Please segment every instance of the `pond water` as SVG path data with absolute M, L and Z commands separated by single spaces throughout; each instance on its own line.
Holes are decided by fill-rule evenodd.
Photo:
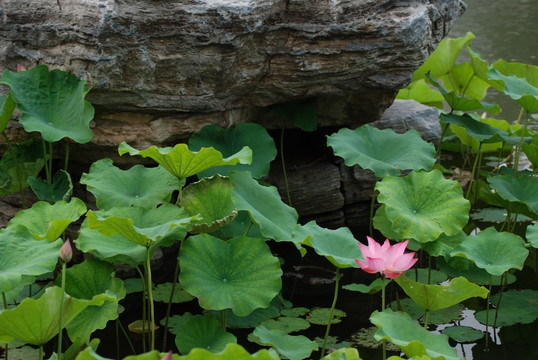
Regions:
M 460 37 L 471 31 L 476 37 L 472 41 L 472 49 L 480 54 L 485 61 L 492 63 L 501 58 L 507 61 L 538 65 L 538 27 L 535 22 L 538 17 L 538 0 L 466 0 L 467 9 L 464 15 L 457 22 L 449 34 L 450 37 Z M 500 94 L 492 94 L 496 91 L 491 91 L 492 95 L 487 97 L 487 101 L 499 103 L 503 109 L 503 113 L 499 117 L 513 122 L 517 117 L 520 109 L 517 103 Z

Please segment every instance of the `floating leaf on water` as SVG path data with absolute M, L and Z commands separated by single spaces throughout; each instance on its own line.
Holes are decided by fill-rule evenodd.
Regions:
M 178 334 L 182 329 L 185 324 L 190 318 L 194 317 L 195 316 L 189 312 L 187 312 L 180 315 L 174 315 L 168 318 L 168 331 L 173 334 Z M 165 318 L 163 318 L 160 322 L 160 324 L 164 326 L 165 324 Z
M 318 345 L 304 336 L 301 335 L 297 336 L 288 335 L 283 331 L 276 329 L 270 330 L 263 326 L 259 325 L 255 329 L 250 338 L 263 345 L 268 345 L 272 346 L 282 355 L 292 360 L 300 360 L 309 357 L 312 352 L 313 351 L 318 349 Z
M 467 326 L 451 326 L 442 330 L 441 332 L 449 337 L 454 340 L 461 343 L 474 342 L 484 337 L 484 332 Z
M 306 318 L 310 323 L 318 325 L 327 325 L 329 318 L 330 308 L 315 308 L 308 314 Z M 331 324 L 336 324 L 341 322 L 340 318 L 348 316 L 344 311 L 337 309 L 333 309 Z
M 519 323 L 526 324 L 531 323 L 538 318 L 538 290 L 527 289 L 521 290 L 512 289 L 503 293 L 500 305 L 498 312 L 496 326 L 510 326 Z M 474 314 L 478 321 L 485 324 L 486 320 L 486 311 L 480 311 Z M 491 297 L 490 302 L 495 306 L 496 306 L 502 293 L 498 293 Z M 488 321 L 489 325 L 493 325 L 495 310 L 491 308 Z
M 306 320 L 298 317 L 278 317 L 280 318 L 271 319 L 264 321 L 259 325 L 265 326 L 268 330 L 274 329 L 278 329 L 283 331 L 289 333 L 295 332 L 307 329 L 310 327 L 310 323 Z
M 465 307 L 461 304 L 457 304 L 446 308 L 429 312 L 428 318 L 428 322 L 434 324 L 444 324 L 456 320 L 461 320 L 462 318 L 461 312 Z M 417 320 L 422 318 L 425 314 L 425 310 L 417 304 L 410 298 L 405 298 L 398 301 L 394 301 L 390 304 L 390 308 L 394 311 L 402 311 L 407 313 L 412 318 Z
M 480 209 L 471 213 L 470 216 L 473 220 L 485 222 L 490 222 L 501 223 L 505 221 L 507 214 L 507 210 L 503 208 L 497 208 L 489 207 L 487 208 Z M 532 219 L 522 214 L 518 214 L 517 218 L 517 222 L 523 222 L 532 221 Z
M 187 320 L 183 325 L 181 331 L 177 333 L 175 340 L 176 345 L 181 354 L 186 355 L 194 348 L 201 348 L 216 353 L 220 352 L 225 349 L 228 344 L 237 342 L 237 338 L 233 335 L 223 330 L 222 326 L 213 315 L 207 314 L 209 315 L 197 315 Z
M 154 301 L 161 302 L 165 302 L 167 303 L 170 299 L 170 295 L 173 285 L 172 283 L 168 282 L 157 285 L 153 290 L 153 297 Z M 194 299 L 194 297 L 183 289 L 179 283 L 177 283 L 175 289 L 172 299 L 171 303 L 181 303 L 190 301 Z
M 156 330 L 160 327 L 153 323 L 152 323 L 148 320 L 135 320 L 135 321 L 127 325 L 130 332 L 138 334 L 150 333 L 151 332 L 150 327 L 151 324 L 154 330 Z
M 366 294 L 374 294 L 378 292 L 382 289 L 383 280 L 380 278 L 375 279 L 370 285 L 361 284 L 357 284 L 355 283 L 342 286 L 342 288 L 349 291 L 353 291 L 360 292 Z
M 305 307 L 293 307 L 295 308 L 283 309 L 280 311 L 281 315 L 291 317 L 297 317 L 302 316 L 310 312 L 310 309 Z
M 326 340 L 326 348 L 333 349 L 338 349 L 350 347 L 352 346 L 352 343 L 347 341 L 342 342 L 338 342 L 338 337 L 334 336 L 328 336 Z M 315 337 L 313 341 L 317 343 L 320 348 L 323 347 L 323 343 L 325 342 L 325 339 L 320 337 Z
M 531 226 L 531 225 L 528 226 L 526 232 L 526 237 L 528 241 L 534 248 L 538 248 L 538 223 L 536 223 Z
M 359 330 L 359 331 L 350 336 L 354 345 L 366 348 L 373 349 L 378 349 L 382 347 L 382 342 L 375 339 L 374 335 L 378 329 L 377 327 L 373 326 L 373 327 L 363 328 Z M 400 348 L 394 344 L 390 342 L 386 342 L 386 347 L 387 351 L 399 352 Z
M 462 276 L 475 283 L 481 285 L 488 285 L 490 281 L 490 276 L 486 270 L 477 267 L 473 261 L 463 257 L 455 256 L 446 261 L 442 258 L 437 258 L 437 263 L 441 271 L 445 272 L 448 275 L 453 278 Z M 497 286 L 505 282 L 500 276 L 492 276 L 492 285 Z M 516 280 L 516 276 L 510 273 L 506 273 L 502 276 L 507 276 L 507 284 L 513 284 Z
M 144 289 L 144 285 L 141 278 L 129 278 L 124 280 L 124 286 L 127 294 L 142 292 Z

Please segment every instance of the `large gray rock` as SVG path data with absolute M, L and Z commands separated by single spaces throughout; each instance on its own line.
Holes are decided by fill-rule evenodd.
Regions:
M 0 4 L 0 69 L 15 69 L 18 63 L 30 68 L 39 63 L 69 71 L 87 80 L 92 90 L 87 98 L 100 109 L 157 112 L 222 112 L 232 109 L 266 105 L 313 97 L 355 94 L 354 101 L 360 101 L 360 94 L 375 91 L 391 94 L 408 83 L 410 74 L 422 63 L 445 35 L 465 8 L 461 0 L 162 0 L 158 1 L 136 0 L 3 0 Z M 379 110 L 379 114 L 391 104 L 389 100 Z

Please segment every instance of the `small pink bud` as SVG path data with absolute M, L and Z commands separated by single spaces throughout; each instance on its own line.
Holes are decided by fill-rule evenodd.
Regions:
M 172 351 L 170 351 L 160 360 L 172 360 Z
M 69 239 L 67 239 L 62 246 L 60 250 L 59 258 L 62 262 L 67 263 L 72 259 L 72 247 L 71 247 Z
M 17 71 L 25 71 L 27 70 L 23 65 L 19 64 L 17 64 Z

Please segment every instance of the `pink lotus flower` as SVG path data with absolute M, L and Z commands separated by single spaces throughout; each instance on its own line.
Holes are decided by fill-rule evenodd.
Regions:
M 356 260 L 357 264 L 367 273 L 375 273 L 379 272 L 383 276 L 387 278 L 393 279 L 397 277 L 403 272 L 408 270 L 415 264 L 418 259 L 414 258 L 415 252 L 404 253 L 408 243 L 408 240 L 396 244 L 391 246 L 387 238 L 382 246 L 369 236 L 367 236 L 368 246 L 366 246 L 359 242 L 362 255 L 365 261 L 360 260 Z
M 172 351 L 170 351 L 160 360 L 170 360 L 174 359 L 172 357 Z
M 71 247 L 69 239 L 67 239 L 64 243 L 60 249 L 59 258 L 62 262 L 67 263 L 72 259 L 72 247 Z

